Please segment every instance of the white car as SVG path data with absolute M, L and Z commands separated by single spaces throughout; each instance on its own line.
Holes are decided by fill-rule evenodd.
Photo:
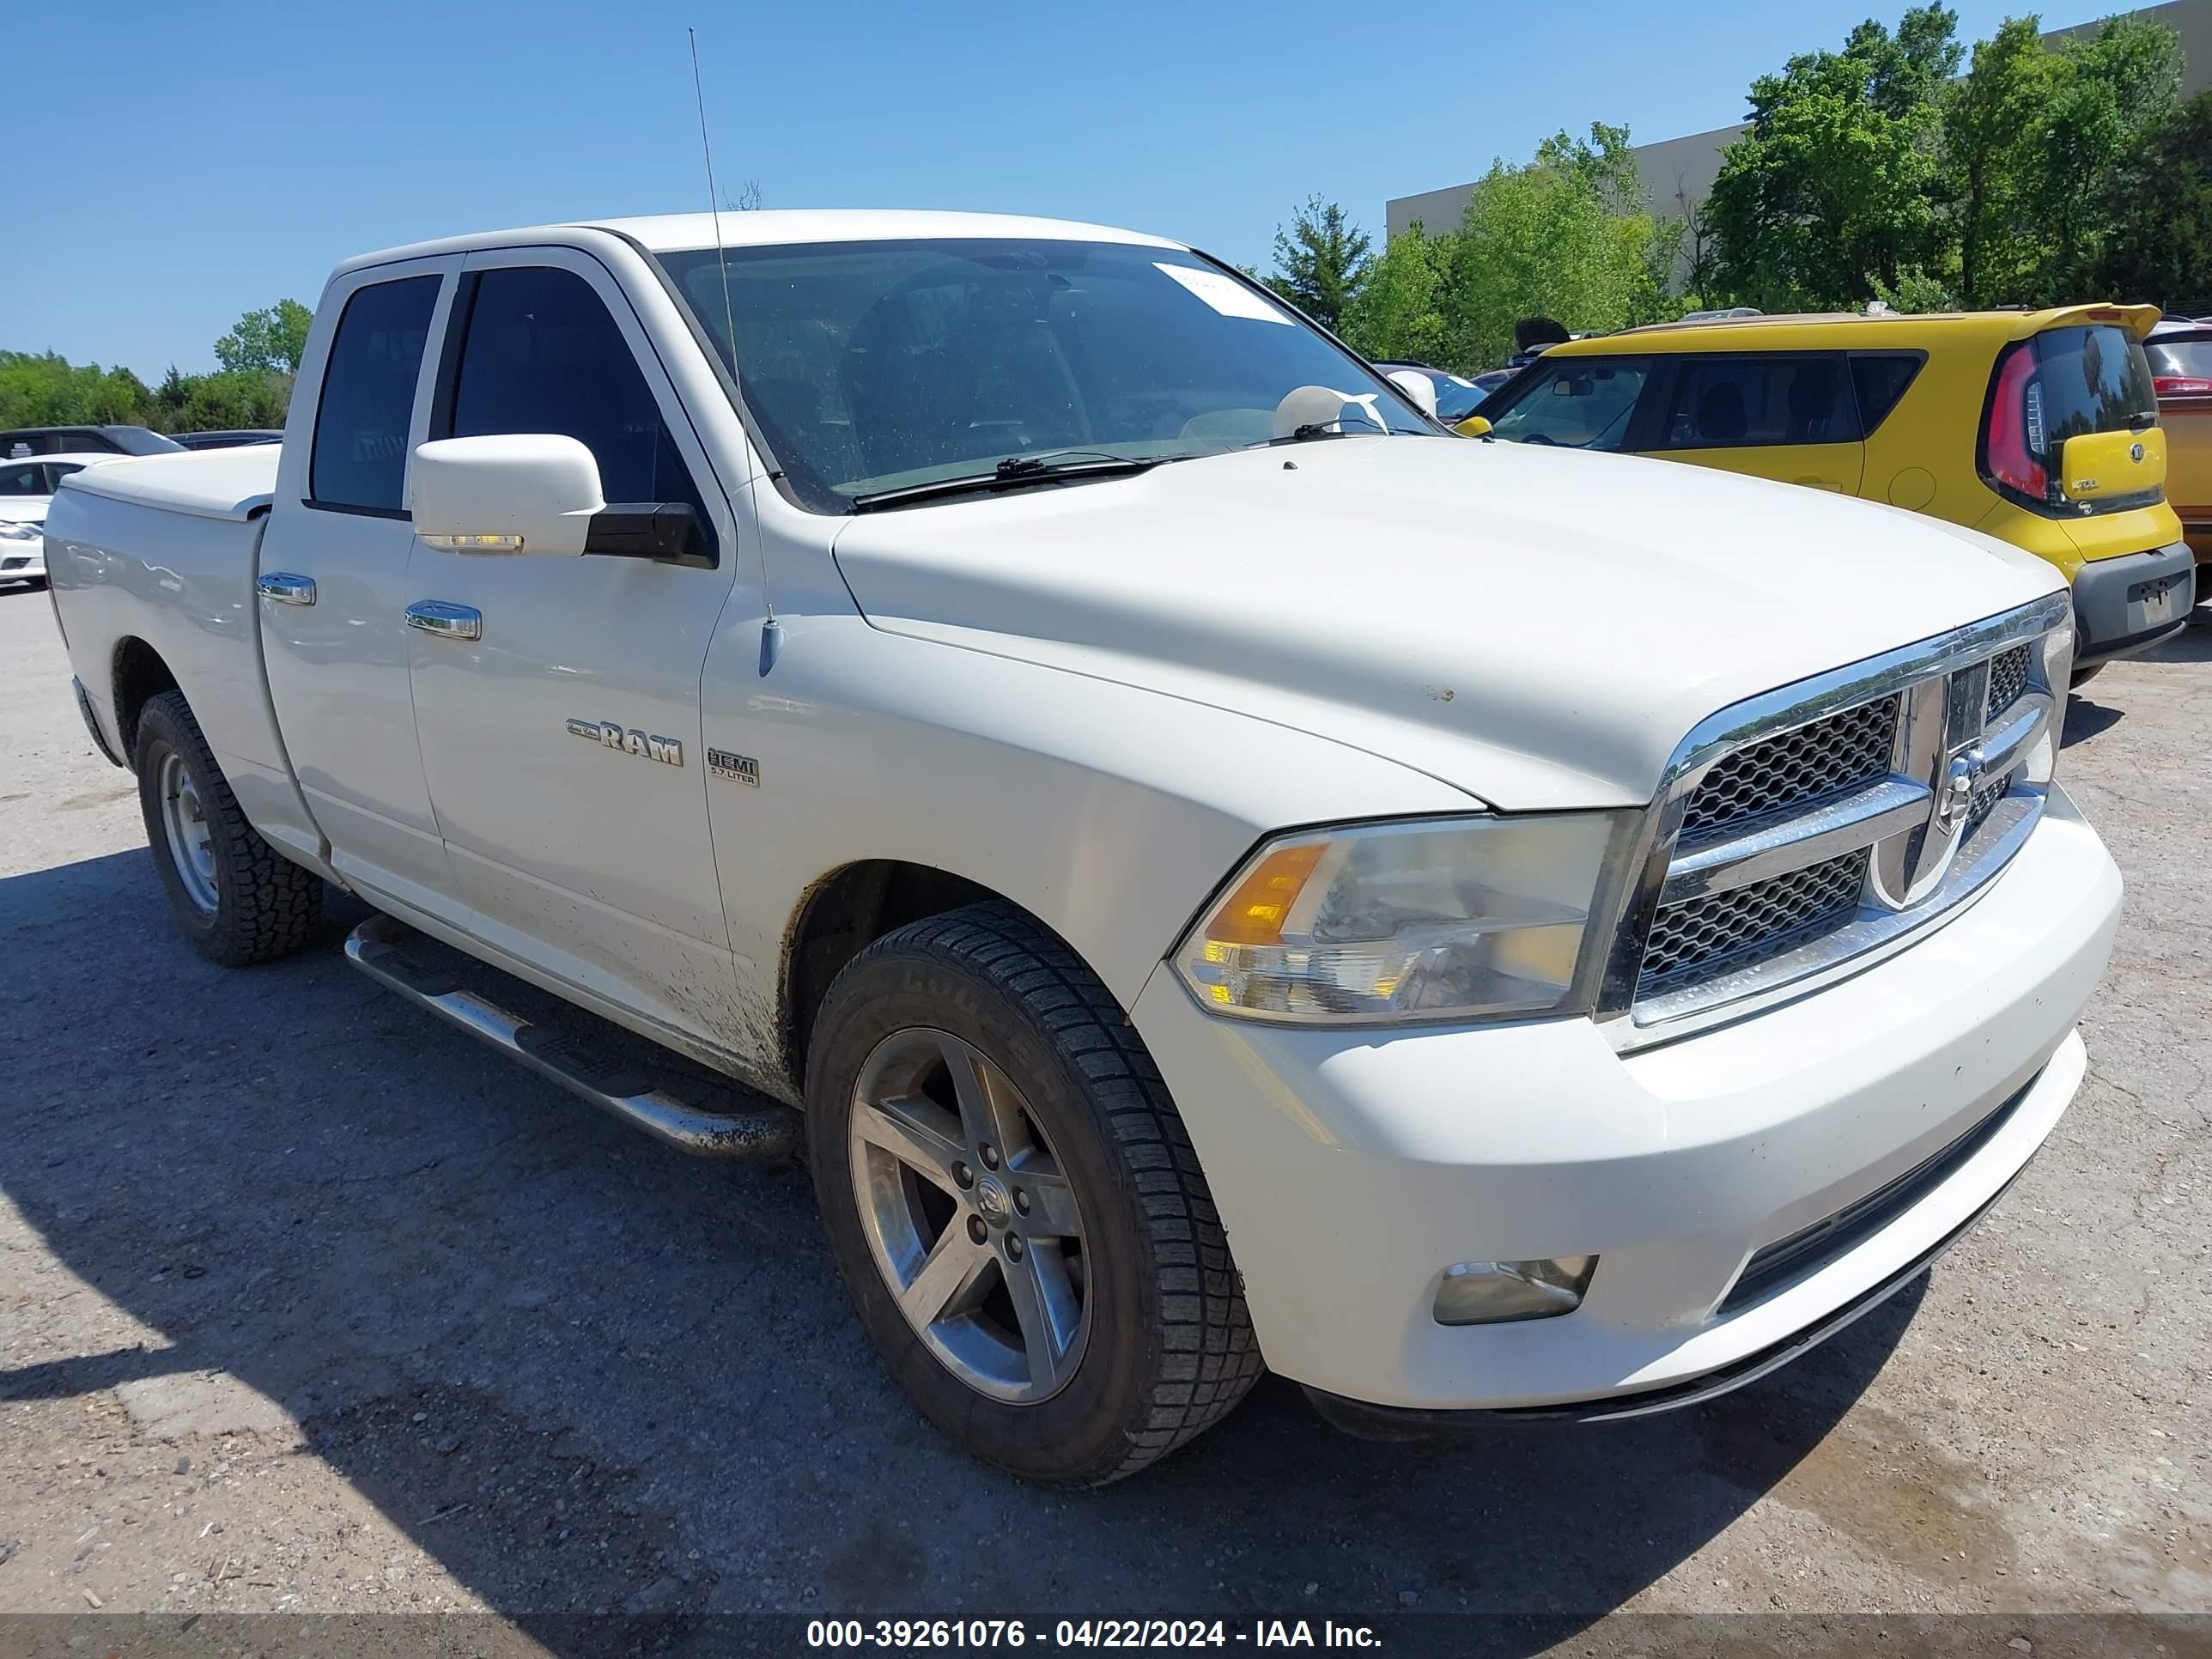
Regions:
M 2053 777 L 2073 642 L 2066 591 L 2050 566 L 1975 532 L 1851 500 L 1654 461 L 1461 441 L 1235 270 L 1170 240 L 1057 221 L 939 214 L 759 212 L 574 224 L 455 238 L 348 260 L 324 291 L 282 446 L 118 462 L 68 478 L 48 520 L 57 606 L 94 741 L 137 775 L 155 871 L 184 935 L 221 963 L 259 962 L 314 942 L 326 879 L 378 908 L 346 949 L 380 983 L 676 1147 L 711 1155 L 807 1149 L 831 1252 L 884 1362 L 927 1414 L 980 1457 L 1034 1480 L 1095 1484 L 1139 1470 L 1217 1420 L 1271 1367 L 1341 1423 L 1390 1434 L 1530 1417 L 1626 1417 L 1712 1397 L 1783 1364 L 1917 1275 L 1991 1206 L 2050 1133 L 2085 1073 L 2077 1018 L 2102 972 L 2121 901 L 2114 864 Z M 757 1087 L 756 1110 L 708 1113 L 672 1083 L 506 1011 L 475 957 Z
M 21 584 L 42 585 L 47 576 L 43 543 L 44 522 L 58 480 L 88 465 L 112 461 L 114 455 L 103 453 L 47 454 L 0 462 L 0 586 Z

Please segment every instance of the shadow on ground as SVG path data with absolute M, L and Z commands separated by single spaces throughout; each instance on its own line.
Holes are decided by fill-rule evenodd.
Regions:
M 1152 1474 L 1097 1494 L 1024 1489 L 955 1454 L 885 1382 L 854 1327 L 820 1244 L 806 1178 L 793 1167 L 699 1165 L 595 1115 L 352 974 L 330 939 L 286 964 L 233 975 L 201 963 L 169 927 L 141 851 L 0 880 L 0 953 L 40 994 L 0 1011 L 15 1084 L 0 1109 L 0 1184 L 69 1271 L 159 1333 L 161 1344 L 0 1372 L 0 1400 L 55 1399 L 122 1385 L 137 1415 L 191 1414 L 208 1371 L 235 1376 L 298 1419 L 311 1449 L 485 1601 L 510 1615 L 592 1609 L 838 1613 L 1346 1614 L 1480 1609 L 1581 1620 L 1612 1609 L 1698 1549 L 1808 1456 L 1881 1368 L 1918 1303 L 1925 1280 L 1786 1372 L 1714 1407 L 1595 1429 L 1528 1425 L 1443 1447 L 1364 1445 L 1325 1429 L 1291 1384 L 1267 1381 L 1229 1423 Z

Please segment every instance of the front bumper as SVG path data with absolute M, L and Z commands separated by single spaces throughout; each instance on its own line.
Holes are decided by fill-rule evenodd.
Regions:
M 47 573 L 43 538 L 29 541 L 0 540 L 0 585 L 44 579 Z
M 1201 1011 L 1170 969 L 1156 973 L 1138 1000 L 1135 1020 L 1178 1102 L 1227 1229 L 1262 1351 L 1271 1368 L 1321 1393 L 1369 1405 L 1442 1412 L 1550 1407 L 1639 1396 L 1681 1404 L 1771 1369 L 1904 1281 L 1993 1200 L 2049 1134 L 2087 1068 L 2075 1022 L 2100 975 L 2118 919 L 2119 875 L 2094 834 L 2056 790 L 2043 822 L 2004 874 L 1905 951 L 1826 989 L 1720 1030 L 1623 1057 L 1585 1020 L 1395 1031 L 1325 1031 L 1228 1020 Z M 1431 1316 L 1436 1289 L 1451 1262 L 1589 1255 L 1601 1258 L 1582 1306 L 1565 1317 L 1502 1325 L 1444 1328 Z M 1718 1310 L 1752 1255 L 1843 1210 L 1929 1160 L 2017 1096 L 2002 1124 L 1901 1212 L 1738 1310 Z
M 2197 556 L 2184 540 L 2154 550 L 2093 561 L 2081 565 L 2072 583 L 2077 638 L 2075 666 L 2087 666 L 2148 649 L 2185 625 L 2195 599 L 2194 580 Z

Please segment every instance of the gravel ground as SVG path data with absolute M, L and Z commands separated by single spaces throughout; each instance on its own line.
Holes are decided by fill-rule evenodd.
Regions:
M 350 972 L 337 944 L 360 911 L 338 904 L 326 942 L 277 967 L 228 974 L 197 958 L 167 923 L 129 779 L 90 751 L 45 595 L 0 591 L 0 1611 L 775 1611 L 869 1614 L 1200 1613 L 1232 1619 L 1491 1610 L 1586 1619 L 1613 1611 L 2150 1612 L 2212 1610 L 2212 1516 L 2203 1432 L 2212 1316 L 2205 1267 L 2212 929 L 2204 825 L 2212 816 L 2212 629 L 2110 669 L 2071 704 L 2064 777 L 2110 842 L 2131 885 L 2115 963 L 2087 1018 L 2090 1082 L 2008 1200 L 1927 1280 L 1778 1377 L 1703 1410 L 1604 1429 L 1528 1428 L 1443 1449 L 1366 1445 L 1329 1432 L 1291 1385 L 1268 1380 L 1230 1422 L 1152 1474 L 1091 1496 L 1026 1490 L 964 1461 L 921 1420 L 875 1366 L 834 1279 L 798 1170 L 695 1164 L 590 1111 Z

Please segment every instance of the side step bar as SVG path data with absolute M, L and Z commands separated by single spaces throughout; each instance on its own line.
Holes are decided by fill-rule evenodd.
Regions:
M 682 1152 L 702 1157 L 732 1158 L 787 1155 L 795 1152 L 802 1139 L 798 1113 L 780 1105 L 734 1114 L 709 1113 L 690 1106 L 620 1066 L 607 1064 L 574 1039 L 553 1029 L 524 1020 L 405 954 L 404 944 L 417 935 L 404 924 L 380 915 L 363 922 L 350 933 L 344 946 L 349 961 L 365 974 L 583 1098 Z

